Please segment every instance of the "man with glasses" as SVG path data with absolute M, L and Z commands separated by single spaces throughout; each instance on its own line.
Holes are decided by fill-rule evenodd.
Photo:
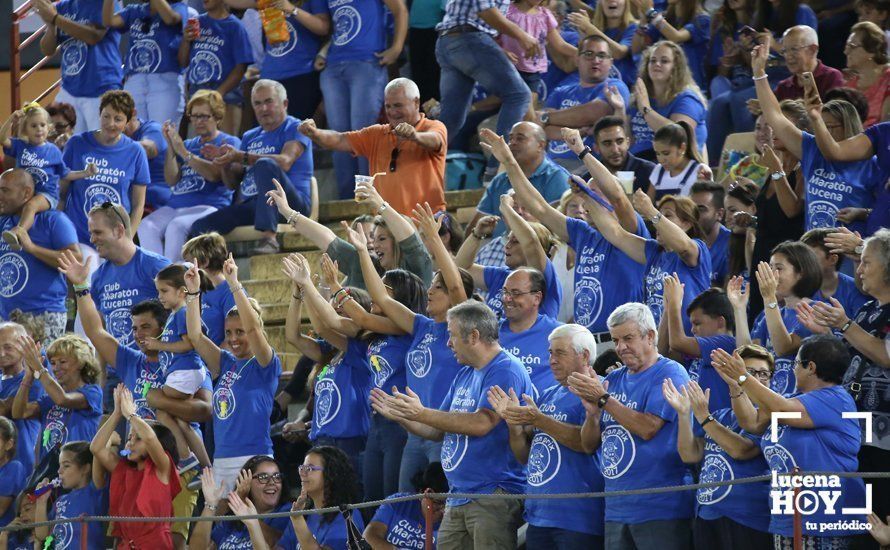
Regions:
M 426 118 L 420 109 L 420 93 L 416 83 L 406 78 L 396 78 L 387 84 L 384 93 L 384 105 L 387 122 L 348 132 L 318 129 L 312 119 L 302 121 L 300 131 L 321 147 L 368 158 L 369 173 L 374 175 L 373 183 L 384 201 L 401 214 L 410 216 L 415 205 L 427 202 L 434 211 L 445 210 L 444 179 L 447 145 L 447 130 L 442 122 Z M 347 195 L 341 188 L 341 199 L 353 197 L 352 188 Z
M 817 32 L 812 28 L 803 24 L 789 28 L 783 35 L 780 52 L 784 57 L 786 65 L 791 75 L 778 83 L 775 89 L 776 98 L 780 101 L 787 99 L 801 99 L 805 96 L 802 75 L 807 72 L 811 72 L 818 90 L 821 96 L 832 89 L 844 86 L 844 78 L 840 71 L 824 64 L 818 59 L 819 45 Z
M 561 139 L 560 129 L 564 127 L 573 128 L 582 128 L 594 126 L 602 116 L 613 114 L 619 96 L 624 105 L 628 105 L 630 96 L 628 88 L 620 78 L 610 78 L 613 60 L 608 42 L 603 36 L 593 35 L 584 38 L 579 44 L 577 59 L 579 80 L 557 88 L 548 96 L 545 109 L 540 115 L 540 121 L 544 127 L 550 142 L 547 151 L 549 157 L 569 170 L 573 170 L 581 166 L 582 162 Z M 591 137 L 587 137 L 585 141 L 591 148 L 594 144 Z

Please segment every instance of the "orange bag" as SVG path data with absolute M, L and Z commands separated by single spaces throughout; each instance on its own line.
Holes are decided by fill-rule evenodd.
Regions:
M 261 19 L 264 33 L 268 42 L 271 44 L 286 42 L 289 40 L 289 33 L 284 12 L 278 8 L 271 7 L 272 0 L 258 0 L 257 5 Z

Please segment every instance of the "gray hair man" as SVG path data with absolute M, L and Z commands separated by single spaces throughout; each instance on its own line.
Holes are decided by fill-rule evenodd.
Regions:
M 780 101 L 787 99 L 800 99 L 804 98 L 803 73 L 811 73 L 821 97 L 825 95 L 831 89 L 845 86 L 845 81 L 843 75 L 839 70 L 824 64 L 818 59 L 819 43 L 816 31 L 807 25 L 797 25 L 786 30 L 782 38 L 780 52 L 784 57 L 787 68 L 791 75 L 778 83 L 775 89 L 776 98 Z
M 24 377 L 26 367 L 22 355 L 19 351 L 18 344 L 18 339 L 28 335 L 26 330 L 21 324 L 10 322 L 0 322 L 0 371 L 2 375 L 0 382 L 0 416 L 11 419 L 12 403 Z M 34 465 L 35 454 L 34 450 L 40 428 L 39 412 L 31 417 L 13 420 L 16 430 L 17 437 L 16 444 L 16 460 L 24 466 L 26 475 L 30 475 Z M 28 402 L 36 401 L 45 394 L 40 384 L 34 384 L 28 391 Z
M 603 383 L 592 373 L 572 373 L 568 379 L 569 389 L 583 400 L 591 414 L 583 429 L 585 439 L 598 440 L 601 451 L 601 468 L 607 492 L 685 484 L 686 468 L 676 450 L 677 432 L 677 414 L 663 397 L 662 386 L 669 378 L 677 389 L 686 385 L 690 378 L 681 364 L 659 355 L 657 348 L 657 329 L 652 313 L 644 303 L 633 302 L 617 307 L 606 321 L 623 365 L 607 375 Z M 681 492 L 605 498 L 605 547 L 612 549 L 654 548 L 682 550 L 691 547 L 693 507 L 691 494 Z
M 501 348 L 498 339 L 498 322 L 493 312 L 484 304 L 471 300 L 449 309 L 448 316 L 449 345 L 460 364 L 466 365 L 457 375 L 439 410 L 425 407 L 409 387 L 403 394 L 397 390 L 390 396 L 377 389 L 373 390 L 371 400 L 374 409 L 388 418 L 396 420 L 412 433 L 424 438 L 443 441 L 441 461 L 453 493 L 523 493 L 525 479 L 523 468 L 510 450 L 508 429 L 486 398 L 489 389 L 496 386 L 519 395 L 532 395 L 531 382 L 521 362 Z M 521 521 L 521 506 L 517 500 L 472 500 L 455 498 L 448 500 L 444 517 L 438 535 L 438 548 L 443 549 L 490 548 L 516 548 L 516 531 Z

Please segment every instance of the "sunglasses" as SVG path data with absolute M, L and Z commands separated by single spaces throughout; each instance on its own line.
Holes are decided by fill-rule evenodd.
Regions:
M 395 172 L 397 168 L 397 161 L 400 151 L 397 147 L 392 150 L 391 157 L 389 167 L 389 172 Z
M 106 210 L 111 209 L 115 214 L 125 228 L 128 227 L 128 223 L 124 219 L 120 213 L 116 207 L 115 209 L 115 204 L 109 201 L 106 201 L 100 205 L 100 210 Z

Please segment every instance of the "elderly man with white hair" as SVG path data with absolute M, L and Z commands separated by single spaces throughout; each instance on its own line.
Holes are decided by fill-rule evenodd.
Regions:
M 386 85 L 384 99 L 384 105 L 388 124 L 372 125 L 356 131 L 344 132 L 318 129 L 312 119 L 305 120 L 300 126 L 300 131 L 321 147 L 368 158 L 371 175 L 377 174 L 373 182 L 385 205 L 404 215 L 410 215 L 416 204 L 429 203 L 433 211 L 444 210 L 444 177 L 447 146 L 447 133 L 444 123 L 426 118 L 420 110 L 420 95 L 417 85 L 408 78 L 396 78 Z M 360 189 L 358 199 L 363 198 Z
M 238 187 L 238 193 L 231 206 L 222 208 L 195 222 L 190 231 L 190 237 L 214 231 L 225 234 L 242 225 L 252 225 L 264 235 L 254 254 L 277 253 L 280 248 L 276 238 L 276 232 L 280 217 L 275 205 L 267 203 L 266 193 L 275 189 L 275 181 L 279 182 L 292 209 L 308 215 L 310 208 L 310 182 L 313 172 L 312 143 L 298 131 L 300 120 L 287 115 L 288 98 L 284 86 L 276 81 L 261 78 L 252 88 L 251 100 L 259 126 L 244 133 L 240 150 L 229 143 L 221 146 L 205 145 L 208 154 L 201 154 L 221 167 L 222 180 L 230 187 Z
M 651 312 L 643 303 L 631 302 L 616 308 L 606 321 L 622 366 L 608 374 L 603 382 L 593 373 L 573 373 L 568 378 L 569 389 L 590 406 L 600 410 L 582 426 L 582 438 L 586 441 L 594 440 L 601 451 L 601 468 L 607 492 L 681 485 L 687 483 L 687 470 L 676 450 L 678 432 L 677 414 L 662 395 L 662 384 L 669 378 L 676 388 L 684 387 L 689 381 L 688 373 L 679 363 L 659 355 L 657 348 L 657 329 Z M 605 498 L 605 547 L 616 550 L 657 547 L 663 550 L 684 550 L 692 547 L 693 494 L 687 491 Z
M 844 77 L 840 71 L 824 64 L 818 59 L 819 45 L 817 32 L 811 27 L 804 25 L 797 25 L 786 30 L 781 41 L 781 52 L 784 57 L 786 65 L 792 75 L 776 84 L 775 95 L 779 101 L 787 99 L 802 99 L 804 95 L 803 79 L 802 75 L 807 72 L 811 73 L 821 96 L 831 89 L 844 86 Z

